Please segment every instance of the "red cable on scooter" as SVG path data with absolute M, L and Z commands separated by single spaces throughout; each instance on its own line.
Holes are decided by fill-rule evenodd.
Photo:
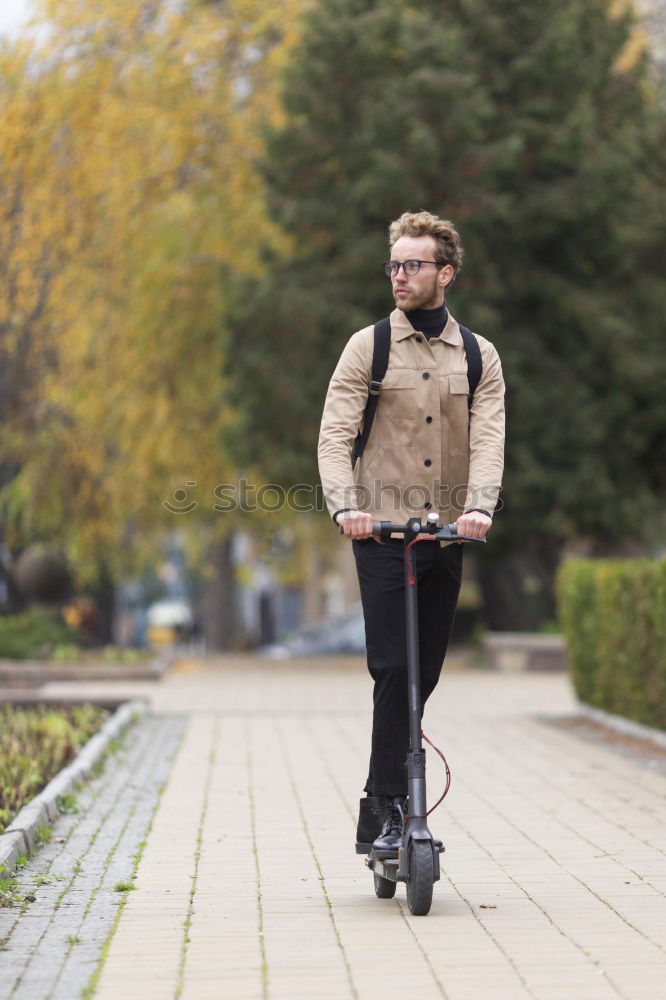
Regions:
M 441 803 L 449 791 L 451 783 L 451 771 L 447 761 L 442 751 L 434 745 L 430 739 L 426 735 L 422 729 L 421 731 L 421 737 L 433 748 L 443 761 L 446 771 L 447 778 L 445 788 L 442 794 L 436 803 L 427 811 L 426 815 L 430 815 Z
M 437 540 L 433 536 L 428 537 L 419 537 L 414 539 L 405 546 L 404 557 L 408 572 L 408 582 L 410 586 L 416 586 L 416 579 L 412 572 L 412 571 L 409 559 L 409 551 L 413 545 L 419 542 L 429 542 Z

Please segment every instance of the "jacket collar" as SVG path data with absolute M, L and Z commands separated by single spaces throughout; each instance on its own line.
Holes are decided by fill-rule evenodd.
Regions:
M 392 340 L 399 341 L 417 333 L 414 329 L 403 311 L 396 308 L 390 315 L 390 320 Z M 452 316 L 449 310 L 447 322 L 439 338 L 433 339 L 440 339 L 447 343 L 454 345 L 458 345 L 462 344 L 462 336 L 457 322 Z

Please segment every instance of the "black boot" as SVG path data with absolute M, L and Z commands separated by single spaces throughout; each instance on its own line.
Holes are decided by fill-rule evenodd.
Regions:
M 374 853 L 385 856 L 395 856 L 401 843 L 404 823 L 404 813 L 406 797 L 402 795 L 392 797 L 387 800 L 388 812 L 380 834 L 371 845 Z
M 388 812 L 389 800 L 384 796 L 368 796 L 360 799 L 359 816 L 356 837 L 356 854 L 366 854 L 371 851 L 374 841 L 380 834 Z

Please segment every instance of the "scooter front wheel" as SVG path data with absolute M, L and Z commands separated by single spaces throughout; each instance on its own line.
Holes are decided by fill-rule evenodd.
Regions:
M 390 899 L 395 896 L 396 888 L 396 882 L 374 873 L 374 885 L 376 896 L 382 899 Z
M 430 841 L 417 841 L 411 840 L 409 847 L 409 877 L 407 883 L 407 901 L 410 912 L 414 915 L 427 915 L 431 907 L 434 881 L 434 865 L 432 847 Z

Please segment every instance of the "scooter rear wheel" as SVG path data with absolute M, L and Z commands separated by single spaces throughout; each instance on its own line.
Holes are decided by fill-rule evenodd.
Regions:
M 396 888 L 396 882 L 385 878 L 374 872 L 374 884 L 376 896 L 382 899 L 390 899 L 395 896 Z
M 431 907 L 434 881 L 434 863 L 431 843 L 427 841 L 417 841 L 411 840 L 409 847 L 409 878 L 407 882 L 407 901 L 410 912 L 414 915 L 427 915 Z

